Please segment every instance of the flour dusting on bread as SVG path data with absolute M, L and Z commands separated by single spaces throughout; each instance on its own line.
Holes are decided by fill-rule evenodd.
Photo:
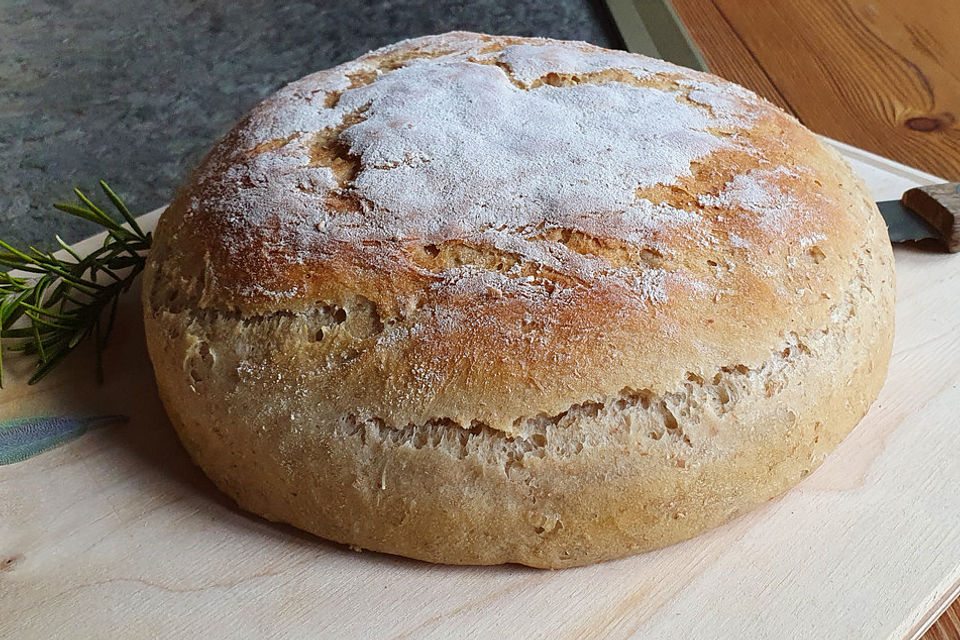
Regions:
M 762 103 L 752 93 L 705 78 L 692 78 L 675 65 L 626 53 L 601 50 L 589 45 L 538 40 L 514 44 L 452 35 L 392 58 L 390 48 L 293 83 L 260 105 L 234 134 L 230 149 L 214 154 L 199 180 L 217 183 L 186 213 L 218 218 L 226 250 L 242 261 L 256 245 L 260 261 L 301 265 L 309 257 L 337 255 L 339 245 L 360 243 L 373 253 L 389 245 L 464 243 L 499 251 L 588 285 L 592 278 L 618 279 L 622 287 L 637 282 L 637 273 L 654 266 L 641 259 L 610 261 L 606 251 L 575 250 L 549 233 L 558 230 L 599 238 L 616 237 L 628 253 L 669 252 L 670 238 L 681 236 L 705 248 L 722 246 L 715 219 L 705 218 L 700 210 L 669 200 L 652 201 L 643 192 L 695 181 L 694 166 L 720 153 L 738 152 L 758 164 L 765 161 L 757 147 L 734 131 L 755 123 Z M 736 174 L 726 194 L 701 196 L 699 205 L 732 204 L 739 194 L 747 194 L 769 224 L 790 197 L 764 188 L 763 172 Z M 304 292 L 305 285 L 272 286 L 261 279 L 241 289 L 251 296 L 281 298 Z M 706 284 L 687 269 L 672 270 L 672 281 Z M 476 273 L 467 263 L 460 280 Z M 648 288 L 633 291 L 642 300 Z

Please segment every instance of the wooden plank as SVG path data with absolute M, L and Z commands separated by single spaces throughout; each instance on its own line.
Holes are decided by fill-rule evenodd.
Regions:
M 956 640 L 960 639 L 960 606 L 955 602 L 936 622 L 923 637 L 923 640 Z
M 716 6 L 712 2 L 703 0 L 673 0 L 673 6 L 699 49 L 709 68 L 710 72 L 745 86 L 787 111 L 793 113 L 790 106 Z
M 105 428 L 23 463 L 0 468 L 0 638 L 90 637 L 215 638 L 276 637 L 647 637 L 690 637 L 903 638 L 960 578 L 960 535 L 954 517 L 960 509 L 960 463 L 956 408 L 960 402 L 960 344 L 954 338 L 954 321 L 960 309 L 960 269 L 944 256 L 898 248 L 898 332 L 888 381 L 872 411 L 822 467 L 783 498 L 694 540 L 649 554 L 569 571 L 547 572 L 512 566 L 482 568 L 437 566 L 371 553 L 361 554 L 240 512 L 190 463 L 162 412 L 145 355 L 137 298 L 126 298 L 106 363 L 106 385 L 94 384 L 90 357 L 78 354 L 38 386 L 10 385 L 0 395 L 0 417 L 58 413 L 86 414 L 120 412 L 132 416 L 129 424 Z M 937 179 L 852 150 L 846 154 L 879 198 Z M 10 376 L 25 377 L 24 366 Z
M 676 8 L 713 71 L 770 97 L 778 95 L 805 124 L 820 133 L 953 180 L 960 180 L 960 130 L 957 126 L 960 103 L 960 3 L 937 0 L 798 0 L 787 2 L 776 0 L 673 0 Z M 744 47 L 753 63 L 744 55 Z

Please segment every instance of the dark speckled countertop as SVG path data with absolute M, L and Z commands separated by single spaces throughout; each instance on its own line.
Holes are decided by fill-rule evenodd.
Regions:
M 92 226 L 57 213 L 48 205 L 55 200 L 70 199 L 72 186 L 93 191 L 99 178 L 105 178 L 139 214 L 164 204 L 210 146 L 259 100 L 290 81 L 403 38 L 458 29 L 583 40 L 611 47 L 618 43 L 600 3 L 592 0 L 446 0 L 431 2 L 420 0 L 323 0 L 292 2 L 245 0 L 0 0 L 0 239 L 51 248 L 55 231 L 71 243 L 93 232 Z

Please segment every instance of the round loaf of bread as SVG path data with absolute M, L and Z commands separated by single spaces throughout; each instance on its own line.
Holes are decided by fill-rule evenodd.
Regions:
M 163 403 L 188 452 L 215 483 L 246 509 L 348 545 L 438 562 L 464 564 L 516 563 L 553 568 L 576 566 L 656 548 L 694 536 L 781 493 L 807 475 L 862 417 L 883 383 L 893 335 L 894 265 L 885 227 L 872 200 L 844 161 L 790 116 L 737 85 L 660 61 L 576 42 L 452 33 L 406 41 L 295 82 L 264 101 L 215 147 L 162 216 L 147 264 L 143 297 L 147 339 Z

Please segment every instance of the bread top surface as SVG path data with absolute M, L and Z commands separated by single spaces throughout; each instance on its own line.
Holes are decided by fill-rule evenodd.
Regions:
M 693 376 L 710 377 L 723 368 L 765 362 L 785 337 L 825 326 L 850 283 L 864 250 L 884 250 L 880 216 L 847 166 L 792 117 L 735 84 L 653 59 L 576 42 L 453 33 L 405 41 L 294 82 L 263 102 L 214 148 L 160 220 L 148 271 L 185 295 L 197 311 L 234 314 L 249 321 L 270 314 L 316 314 L 319 345 L 313 353 L 278 357 L 270 366 L 292 373 L 311 366 L 326 388 L 330 411 L 375 415 L 393 425 L 448 419 L 464 427 L 480 423 L 512 434 L 525 416 L 557 414 L 571 406 L 631 390 L 674 391 Z

